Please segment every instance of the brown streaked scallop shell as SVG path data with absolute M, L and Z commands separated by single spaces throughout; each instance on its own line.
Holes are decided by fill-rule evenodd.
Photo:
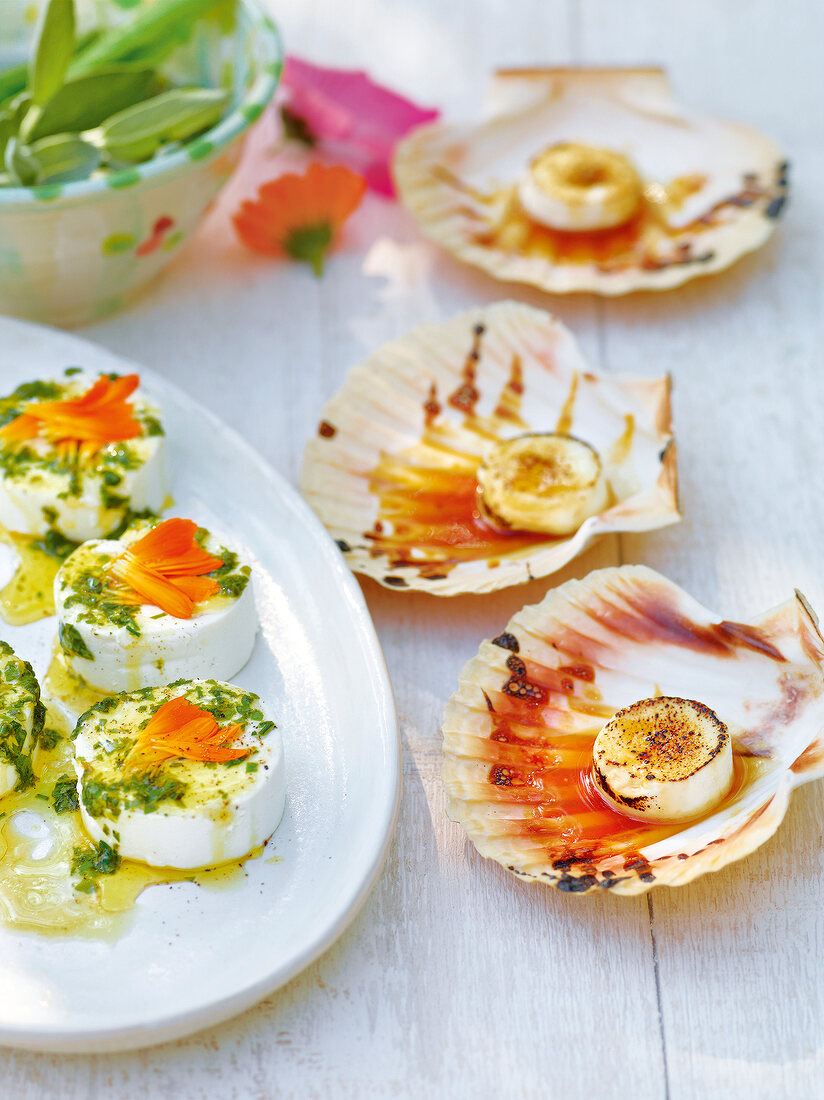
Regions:
M 676 585 L 644 566 L 604 569 L 550 591 L 541 603 L 521 609 L 495 641 L 485 641 L 461 674 L 459 688 L 447 705 L 443 725 L 444 776 L 450 817 L 461 823 L 478 850 L 521 878 L 580 893 L 603 889 L 628 895 L 656 885 L 680 885 L 749 854 L 773 834 L 784 816 L 793 787 L 824 775 L 824 644 L 814 615 L 800 594 L 749 623 L 729 622 L 705 609 Z M 733 788 L 717 809 L 698 822 L 676 825 L 639 822 L 607 807 L 590 780 L 589 768 L 594 737 L 614 712 L 636 700 L 662 695 L 695 699 L 709 706 L 727 727 L 733 742 L 735 773 Z
M 380 349 L 349 373 L 342 389 L 324 408 L 317 436 L 307 444 L 300 489 L 344 551 L 351 568 L 391 587 L 423 590 L 441 595 L 489 591 L 555 572 L 583 550 L 596 535 L 611 531 L 643 531 L 680 520 L 677 504 L 675 450 L 670 428 L 669 378 L 644 379 L 597 374 L 588 369 L 570 332 L 549 314 L 517 303 L 503 302 L 459 315 L 449 322 L 424 325 Z M 481 518 L 477 502 L 477 469 L 486 450 L 495 442 L 531 431 L 564 431 L 586 441 L 599 452 L 611 490 L 610 504 L 568 537 L 496 530 Z
M 461 259 L 502 280 L 530 283 L 555 294 L 582 290 L 615 296 L 641 289 L 669 289 L 697 276 L 721 270 L 767 241 L 787 199 L 787 164 L 774 143 L 750 127 L 689 114 L 675 102 L 666 74 L 660 69 L 549 69 L 499 71 L 493 79 L 485 121 L 466 125 L 432 124 L 416 130 L 397 147 L 393 169 L 401 197 L 428 236 Z M 622 152 L 635 164 L 645 186 L 641 210 L 632 220 L 611 230 L 577 233 L 552 231 L 528 218 L 517 198 L 517 184 L 533 158 L 545 148 L 562 141 L 582 142 Z

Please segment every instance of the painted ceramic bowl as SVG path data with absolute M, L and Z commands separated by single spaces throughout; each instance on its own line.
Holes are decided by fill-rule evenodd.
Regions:
M 91 322 L 122 307 L 133 294 L 151 280 L 190 237 L 238 163 L 247 131 L 275 94 L 282 66 L 282 50 L 276 26 L 254 0 L 239 0 L 233 26 L 211 20 L 196 29 L 189 43 L 174 53 L 173 75 L 209 86 L 225 86 L 231 73 L 232 105 L 220 123 L 205 134 L 146 163 L 79 182 L 28 188 L 0 188 L 0 312 L 59 325 L 76 325 Z M 23 0 L 7 0 L 0 32 L 0 65 L 11 64 L 27 55 L 37 7 Z M 125 13 L 115 0 L 78 0 L 78 14 L 88 22 L 104 24 L 132 16 L 134 4 Z

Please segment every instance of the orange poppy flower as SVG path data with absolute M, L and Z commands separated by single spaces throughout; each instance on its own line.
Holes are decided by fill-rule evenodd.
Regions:
M 64 451 L 78 449 L 82 457 L 91 456 L 107 443 L 123 441 L 142 435 L 143 428 L 133 414 L 133 406 L 127 399 L 139 386 L 139 375 L 132 374 L 112 379 L 102 375 L 92 387 L 79 397 L 63 400 L 34 402 L 27 405 L 24 412 L 0 429 L 0 438 L 11 443 L 22 443 L 39 438 L 48 440 Z
M 191 520 L 173 518 L 162 522 L 137 541 L 109 566 L 109 571 L 127 590 L 118 594 L 124 603 L 150 603 L 174 617 L 186 619 L 191 618 L 196 603 L 216 595 L 220 587 L 218 580 L 204 576 L 222 566 L 223 560 L 209 554 L 195 541 L 198 526 Z
M 219 726 L 212 713 L 191 703 L 182 695 L 164 703 L 154 714 L 139 735 L 124 762 L 124 771 L 133 773 L 155 767 L 168 759 L 179 758 L 210 762 L 224 762 L 244 757 L 250 753 L 249 747 L 232 747 L 234 743 L 243 732 L 242 724 L 234 724 L 224 727 Z
M 285 255 L 310 264 L 316 275 L 322 275 L 325 256 L 343 223 L 358 207 L 367 189 L 367 182 L 363 177 L 343 166 L 327 166 L 316 162 L 311 164 L 304 175 L 287 173 L 261 186 L 257 201 L 245 200 L 233 218 L 238 235 L 249 248 L 266 254 Z

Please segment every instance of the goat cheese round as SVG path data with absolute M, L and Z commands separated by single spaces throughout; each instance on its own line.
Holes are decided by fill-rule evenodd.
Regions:
M 124 857 L 161 867 L 200 868 L 241 858 L 266 841 L 279 825 L 285 805 L 285 779 L 282 740 L 273 722 L 265 718 L 258 696 L 233 685 L 210 680 L 180 682 L 104 700 L 82 715 L 75 733 L 75 767 L 80 810 L 85 829 L 96 843 L 104 840 Z M 223 732 L 241 726 L 240 734 L 231 744 L 244 754 L 233 760 L 218 761 L 173 754 L 177 751 L 210 752 L 173 729 L 149 739 L 151 720 L 166 703 L 182 700 L 200 711 Z
M 69 668 L 95 690 L 108 693 L 123 692 L 167 683 L 182 677 L 229 679 L 247 663 L 253 649 L 257 627 L 251 568 L 236 552 L 220 544 L 209 532 L 192 524 L 199 546 L 223 563 L 208 576 L 216 582 L 216 594 L 194 603 L 191 618 L 178 618 L 149 602 L 124 602 L 122 588 L 111 571 L 112 564 L 153 528 L 146 523 L 134 525 L 117 540 L 97 540 L 84 543 L 67 558 L 55 577 L 54 592 L 60 645 Z
M 44 726 L 45 709 L 40 700 L 40 688 L 30 664 L 18 658 L 7 643 L 0 641 L 0 797 L 15 788 L 22 789 L 33 783 L 32 758 L 37 738 Z
M 39 435 L 25 440 L 5 438 L 0 430 L 0 524 L 13 532 L 40 537 L 52 529 L 76 543 L 104 536 L 122 524 L 129 512 L 160 511 L 166 498 L 165 459 L 165 440 L 157 409 L 137 390 L 128 395 L 132 415 L 139 426 L 140 434 L 113 442 L 104 442 L 93 451 L 84 451 Z M 14 420 L 36 410 L 39 403 L 77 400 L 92 389 L 98 378 L 81 372 L 59 380 L 26 382 L 0 400 L 0 429 L 9 428 Z M 100 407 L 105 431 L 105 400 Z

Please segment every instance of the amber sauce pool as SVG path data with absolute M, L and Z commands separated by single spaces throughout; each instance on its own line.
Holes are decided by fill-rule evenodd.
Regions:
M 637 214 L 624 224 L 606 229 L 581 232 L 555 230 L 533 220 L 522 207 L 514 189 L 485 197 L 483 202 L 503 204 L 503 213 L 488 230 L 478 233 L 476 238 L 479 244 L 566 264 L 595 264 L 611 269 L 638 264 L 657 267 L 679 262 L 687 258 L 676 251 L 668 261 L 648 256 L 652 247 L 663 239 L 672 240 L 677 247 L 678 238 L 690 238 L 710 227 L 712 221 L 706 217 L 679 228 L 669 227 L 665 213 L 678 209 L 689 196 L 699 191 L 706 182 L 705 176 L 695 175 L 675 179 L 665 187 L 657 185 L 643 197 Z
M 520 360 L 515 357 L 490 417 L 476 416 L 475 407 L 480 397 L 476 382 L 477 365 L 481 355 L 484 326 L 478 325 L 456 389 L 444 398 L 447 405 L 464 413 L 462 428 L 464 441 L 468 432 L 477 437 L 476 453 L 468 453 L 440 417 L 442 406 L 433 384 L 424 408 L 424 428 L 419 442 L 401 453 L 383 455 L 370 476 L 369 489 L 379 499 L 378 518 L 373 529 L 365 534 L 374 557 L 385 555 L 392 566 L 416 565 L 421 575 L 433 577 L 445 573 L 458 562 L 486 559 L 493 568 L 502 557 L 557 540 L 550 535 L 498 529 L 486 521 L 479 508 L 477 472 L 484 443 L 513 435 L 513 426 L 529 430 L 520 413 L 523 396 L 523 378 Z M 569 433 L 578 382 L 576 373 L 553 430 Z
M 672 824 L 641 821 L 620 812 L 605 800 L 592 778 L 592 755 L 595 738 L 614 710 L 599 702 L 600 694 L 594 684 L 594 670 L 585 665 L 539 670 L 517 658 L 509 658 L 515 674 L 502 691 L 490 697 L 493 728 L 490 737 L 488 785 L 496 790 L 491 800 L 525 807 L 525 816 L 511 818 L 511 833 L 533 841 L 549 861 L 583 861 L 621 855 L 628 857 L 695 824 L 695 820 Z M 733 804 L 762 771 L 765 762 L 733 751 L 733 785 L 711 814 Z M 543 708 L 555 704 L 562 715 L 567 706 L 577 717 L 580 732 L 565 733 L 552 728 L 542 717 Z M 556 702 L 555 692 L 566 695 L 566 702 Z
M 392 565 L 411 564 L 423 567 L 427 564 L 443 565 L 507 554 L 547 541 L 547 536 L 517 532 L 501 532 L 485 522 L 478 509 L 476 475 L 459 470 L 420 468 L 398 456 L 380 463 L 371 477 L 370 488 L 380 499 L 379 518 L 380 529 L 369 534 L 374 554 L 386 553 Z

